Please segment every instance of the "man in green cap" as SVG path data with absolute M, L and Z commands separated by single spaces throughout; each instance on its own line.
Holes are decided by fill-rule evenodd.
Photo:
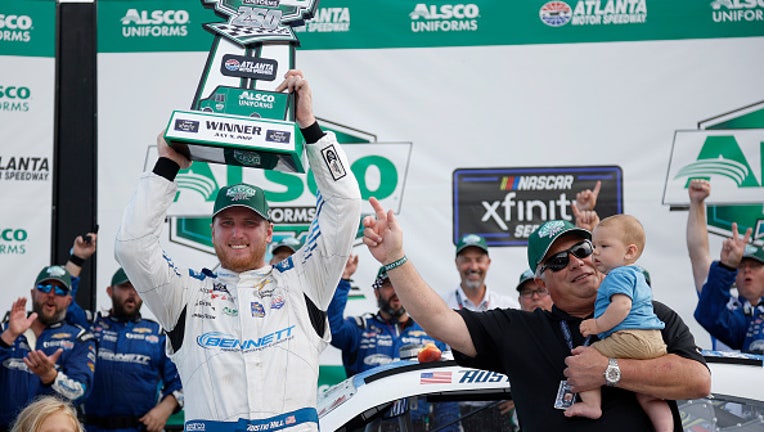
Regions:
M 690 201 L 686 233 L 686 242 L 699 302 L 694 313 L 696 320 L 711 334 L 711 345 L 714 350 L 738 349 L 754 353 L 764 353 L 764 300 L 764 252 L 762 248 L 747 243 L 753 231 L 750 227 L 742 239 L 737 224 L 733 224 L 736 234 L 732 239 L 725 239 L 719 261 L 714 261 L 710 253 L 705 201 L 711 194 L 711 183 L 705 179 L 692 179 L 687 187 Z M 736 287 L 737 297 L 733 296 L 731 290 Z M 703 293 L 706 286 L 712 291 Z
M 597 290 L 603 276 L 593 265 L 590 233 L 565 221 L 547 221 L 530 235 L 528 250 L 529 267 L 534 270 L 540 287 L 548 289 L 554 303 L 551 311 L 537 310 L 533 312 L 510 309 L 496 309 L 484 312 L 450 309 L 421 277 L 410 260 L 405 260 L 401 230 L 392 211 L 385 211 L 375 198 L 369 200 L 376 214 L 364 218 L 364 242 L 374 257 L 383 264 L 403 262 L 387 272 L 397 293 L 411 315 L 430 335 L 449 344 L 459 364 L 508 374 L 520 424 L 524 431 L 564 430 L 569 431 L 643 431 L 652 429 L 651 422 L 637 402 L 634 393 L 639 392 L 669 400 L 701 398 L 710 393 L 710 374 L 689 330 L 674 311 L 656 301 L 654 310 L 667 325 L 662 334 L 668 345 L 668 355 L 651 360 L 608 359 L 587 345 L 596 338 L 586 340 L 579 332 L 579 322 L 592 316 Z M 575 398 L 574 393 L 603 387 L 603 398 L 606 402 L 601 419 L 568 418 L 563 411 Z M 677 403 L 670 401 L 673 413 L 678 416 Z M 675 430 L 681 431 L 681 421 L 676 417 Z
M 463 235 L 458 241 L 455 252 L 455 265 L 460 277 L 460 282 L 456 289 L 448 291 L 442 297 L 448 306 L 456 310 L 465 309 L 476 311 L 484 311 L 496 308 L 519 308 L 519 304 L 512 297 L 498 293 L 496 290 L 489 290 L 486 282 L 487 274 L 491 264 L 487 242 L 484 237 L 473 233 Z M 462 423 L 466 430 L 505 430 L 510 431 L 515 429 L 512 417 L 513 405 L 511 401 L 505 401 L 497 405 L 490 402 L 470 401 L 458 404 L 463 418 Z
M 720 259 L 710 264 L 707 280 L 702 289 L 694 314 L 697 321 L 713 336 L 731 348 L 751 353 L 764 354 L 764 298 L 764 248 L 748 243 L 753 230 L 749 227 L 743 237 L 739 235 L 737 223 L 732 223 L 732 237 L 724 240 L 720 254 Z M 730 291 L 733 286 L 737 288 L 738 298 L 734 299 Z
M 281 432 L 318 431 L 316 404 L 319 355 L 331 340 L 326 311 L 349 256 L 360 218 L 360 190 L 344 152 L 332 132 L 323 133 L 313 113 L 311 90 L 301 71 L 290 70 L 276 90 L 295 93 L 295 118 L 307 143 L 306 151 L 318 190 L 315 214 L 305 242 L 293 255 L 273 266 L 265 262 L 267 248 L 274 234 L 264 190 L 254 185 L 238 184 L 220 188 L 212 212 L 212 242 L 221 267 L 217 270 L 182 268 L 163 251 L 159 241 L 167 210 L 178 192 L 175 177 L 179 170 L 191 166 L 191 160 L 169 147 L 160 134 L 158 141 L 159 158 L 152 172 L 143 175 L 136 191 L 125 211 L 115 244 L 115 255 L 146 304 L 168 333 L 168 348 L 181 376 L 185 395 L 185 426 L 187 430 L 263 430 L 278 425 Z
M 14 302 L 0 333 L 0 392 L 4 400 L 0 407 L 0 430 L 7 430 L 18 412 L 40 395 L 53 395 L 77 403 L 83 401 L 92 390 L 96 343 L 92 334 L 81 327 L 69 324 L 64 320 L 67 308 L 71 301 L 72 277 L 64 267 L 54 265 L 43 268 L 38 275 L 31 293 L 33 313 L 28 314 L 26 310 L 27 298 L 19 298 Z
M 487 274 L 491 264 L 487 243 L 484 237 L 476 234 L 466 234 L 460 238 L 457 244 L 455 255 L 455 265 L 460 277 L 460 283 L 456 289 L 448 291 L 443 297 L 447 304 L 454 309 L 466 308 L 475 311 L 482 311 L 494 308 L 519 308 L 518 304 L 512 297 L 498 293 L 494 290 L 489 290 L 486 283 Z
M 271 245 L 271 255 L 270 264 L 274 265 L 295 253 L 301 245 L 301 241 L 294 237 L 285 237 Z
M 552 301 L 549 292 L 546 288 L 542 288 L 536 283 L 534 270 L 527 269 L 520 275 L 516 289 L 517 289 L 519 302 L 522 310 L 528 311 L 532 311 L 538 308 L 551 311 Z

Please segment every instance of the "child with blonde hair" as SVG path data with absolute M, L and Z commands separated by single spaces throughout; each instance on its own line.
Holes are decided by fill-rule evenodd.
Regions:
M 76 411 L 68 402 L 53 396 L 42 396 L 23 409 L 18 415 L 10 432 L 85 432 L 77 417 Z

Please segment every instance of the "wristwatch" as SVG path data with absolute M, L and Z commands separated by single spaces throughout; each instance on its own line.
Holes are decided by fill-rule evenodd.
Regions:
M 616 358 L 608 358 L 608 365 L 604 373 L 605 380 L 607 385 L 612 387 L 617 385 L 621 378 L 621 372 L 618 364 Z

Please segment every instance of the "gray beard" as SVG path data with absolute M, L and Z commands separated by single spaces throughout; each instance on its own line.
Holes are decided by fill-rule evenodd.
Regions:
M 480 281 L 465 281 L 464 284 L 465 285 L 464 288 L 471 289 L 476 290 L 474 289 L 478 289 L 482 286 L 482 282 Z

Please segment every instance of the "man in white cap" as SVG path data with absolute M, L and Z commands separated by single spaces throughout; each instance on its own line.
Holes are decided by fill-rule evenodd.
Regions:
M 232 432 L 241 430 L 318 431 L 316 404 L 319 355 L 331 340 L 326 311 L 347 261 L 360 219 L 360 190 L 343 150 L 332 132 L 323 133 L 313 114 L 311 90 L 301 71 L 291 70 L 276 90 L 294 92 L 296 120 L 307 143 L 306 153 L 319 190 L 315 213 L 306 242 L 295 254 L 273 266 L 265 262 L 267 246 L 272 240 L 273 228 L 264 191 L 254 185 L 240 184 L 222 187 L 217 195 L 212 216 L 212 242 L 221 267 L 216 271 L 182 269 L 164 252 L 159 242 L 166 212 L 177 192 L 175 177 L 179 170 L 190 166 L 191 160 L 174 150 L 159 136 L 159 158 L 152 172 L 145 173 L 125 211 L 115 244 L 116 257 L 143 300 L 168 333 L 169 349 L 180 374 L 185 394 L 185 430 Z

